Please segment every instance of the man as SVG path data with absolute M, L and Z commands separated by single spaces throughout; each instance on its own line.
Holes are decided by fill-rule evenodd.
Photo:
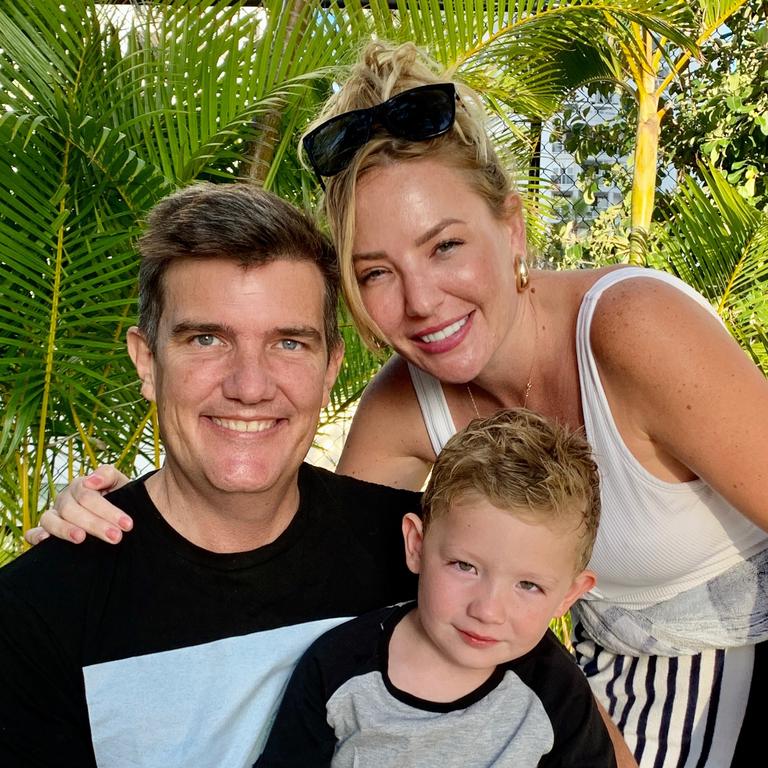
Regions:
M 343 348 L 336 325 L 337 277 L 333 250 L 308 219 L 287 203 L 251 185 L 199 185 L 176 193 L 156 206 L 141 244 L 139 327 L 128 330 L 128 350 L 139 375 L 143 397 L 156 403 L 166 458 L 163 468 L 111 494 L 108 498 L 134 517 L 134 531 L 116 547 L 88 539 L 85 552 L 59 540 L 45 542 L 0 571 L 0 755 L 12 766 L 250 766 L 258 755 L 279 696 L 296 659 L 317 636 L 346 617 L 414 596 L 415 584 L 400 555 L 400 519 L 418 507 L 418 495 L 344 478 L 302 463 L 341 362 Z

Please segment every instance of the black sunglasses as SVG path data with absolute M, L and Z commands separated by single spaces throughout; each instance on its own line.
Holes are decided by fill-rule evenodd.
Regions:
M 412 141 L 423 141 L 446 133 L 454 124 L 457 97 L 454 83 L 441 83 L 417 87 L 404 91 L 380 104 L 367 108 L 350 111 L 333 117 L 310 132 L 303 138 L 303 147 L 309 161 L 323 188 L 322 178 L 336 175 L 349 166 L 358 150 L 368 142 L 374 133 L 374 129 L 381 127 L 392 136 Z

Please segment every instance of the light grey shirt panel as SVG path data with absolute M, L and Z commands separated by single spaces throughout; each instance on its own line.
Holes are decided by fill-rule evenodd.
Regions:
M 335 618 L 275 629 L 183 648 L 97 664 L 84 668 L 85 687 L 95 755 L 99 768 L 165 768 L 184 765 L 199 768 L 250 768 L 262 749 L 286 683 L 298 659 L 318 636 L 347 619 Z
M 328 721 L 339 739 L 331 768 L 480 768 L 535 768 L 543 755 L 552 750 L 554 735 L 549 718 L 539 698 L 512 671 L 507 671 L 498 685 L 484 697 L 467 708 L 444 712 L 416 708 L 393 697 L 387 689 L 379 671 L 351 678 L 333 694 L 327 705 Z

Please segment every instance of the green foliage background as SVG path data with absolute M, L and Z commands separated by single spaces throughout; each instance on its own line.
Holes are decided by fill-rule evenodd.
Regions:
M 142 4 L 130 25 L 88 0 L 0 0 L 0 532 L 0 561 L 19 552 L 22 532 L 32 525 L 62 483 L 104 461 L 131 473 L 137 461 L 158 463 L 160 455 L 153 409 L 140 398 L 134 372 L 124 352 L 124 331 L 134 321 L 136 261 L 134 241 L 147 211 L 169 191 L 199 179 L 223 181 L 247 177 L 314 211 L 318 208 L 319 189 L 296 157 L 297 137 L 330 90 L 340 67 L 352 61 L 363 42 L 375 35 L 396 41 L 412 38 L 487 97 L 501 151 L 521 169 L 532 168 L 536 143 L 513 115 L 533 126 L 556 111 L 566 93 L 606 71 L 606 49 L 631 38 L 633 27 L 649 28 L 681 50 L 695 50 L 696 7 L 671 0 L 530 0 L 515 2 L 398 0 L 395 11 L 386 2 L 350 0 L 341 8 L 310 0 L 266 0 L 260 9 L 203 0 Z M 759 287 L 766 278 L 766 222 L 759 200 L 739 196 L 713 166 L 698 170 L 686 162 L 703 186 L 685 185 L 680 196 L 664 205 L 663 217 L 670 223 L 654 247 L 653 262 L 695 281 L 704 275 L 705 294 L 720 307 L 732 328 L 759 361 L 765 362 L 766 305 Z M 332 419 L 357 397 L 380 362 L 361 346 L 342 314 L 348 357 L 325 419 Z M 537 174 L 522 173 L 521 186 L 533 213 L 542 202 Z M 531 216 L 531 236 L 542 243 L 550 236 Z M 701 3 L 710 16 L 716 3 Z

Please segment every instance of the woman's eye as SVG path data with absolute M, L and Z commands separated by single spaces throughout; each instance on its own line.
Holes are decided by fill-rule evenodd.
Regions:
M 449 240 L 445 240 L 438 243 L 435 249 L 438 254 L 444 254 L 448 253 L 452 251 L 462 244 L 462 241 L 455 239 L 451 239 Z
M 211 334 L 200 334 L 193 337 L 193 341 L 199 346 L 205 347 L 209 347 L 221 343 L 219 339 L 215 335 Z
M 382 269 L 371 269 L 364 272 L 357 277 L 358 284 L 364 285 L 377 279 L 386 274 L 386 270 Z

